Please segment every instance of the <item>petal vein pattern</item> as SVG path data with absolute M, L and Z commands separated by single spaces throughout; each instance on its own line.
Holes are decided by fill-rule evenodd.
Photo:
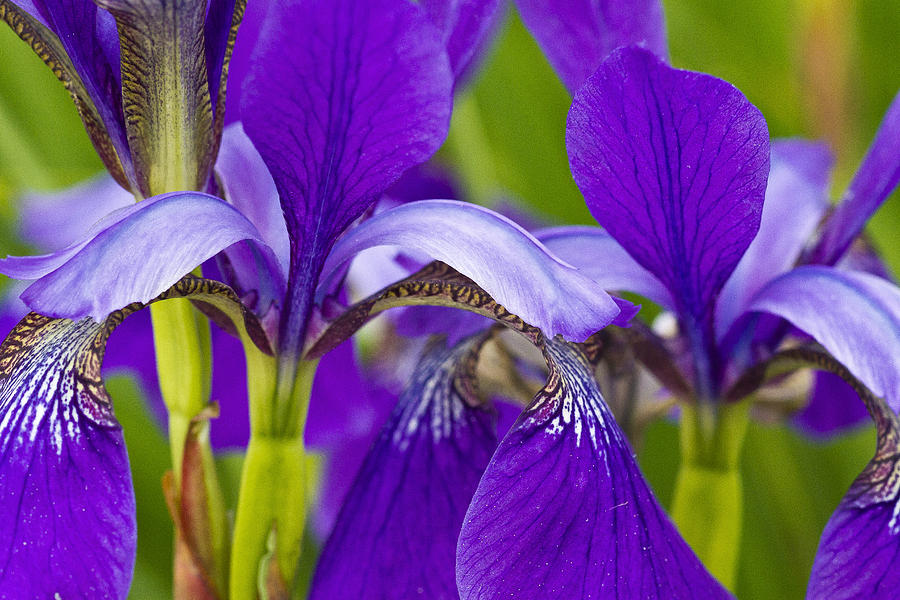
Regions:
M 0 451 L 3 457 L 0 479 L 0 597 L 32 598 L 43 597 L 90 597 L 125 598 L 130 583 L 136 547 L 135 505 L 124 441 L 99 375 L 102 355 L 109 328 L 88 318 L 78 321 L 58 320 L 30 313 L 0 347 Z
M 487 468 L 466 514 L 457 549 L 457 582 L 462 600 L 506 598 L 557 598 L 561 600 L 612 598 L 729 598 L 728 594 L 705 570 L 657 502 L 633 458 L 633 454 L 599 392 L 585 357 L 574 346 L 550 339 L 544 349 L 550 370 L 548 382 L 500 445 Z

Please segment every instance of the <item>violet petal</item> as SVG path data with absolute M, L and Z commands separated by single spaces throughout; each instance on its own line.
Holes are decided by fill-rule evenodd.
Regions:
M 666 34 L 662 4 L 659 0 L 569 0 L 562 2 L 551 0 L 515 0 L 524 22 L 536 39 L 553 67 L 571 93 L 575 93 L 610 53 L 618 47 L 636 44 L 644 46 L 665 60 L 668 56 Z
M 405 0 L 374 0 L 367 2 L 311 0 L 275 2 L 268 12 L 261 37 L 267 42 L 256 47 L 251 72 L 243 87 L 242 113 L 244 127 L 265 161 L 277 185 L 292 243 L 292 268 L 304 273 L 315 272 L 336 237 L 381 196 L 382 192 L 408 168 L 429 159 L 447 134 L 451 104 L 452 75 L 440 36 L 418 6 Z
M 556 258 L 530 234 L 508 219 L 487 209 L 472 204 L 446 200 L 430 200 L 402 205 L 381 213 L 353 228 L 336 244 L 323 269 L 322 287 L 327 289 L 329 275 L 360 251 L 376 246 L 395 245 L 422 252 L 451 266 L 474 281 L 508 310 L 551 337 L 559 333 L 576 341 L 582 341 L 612 321 L 619 312 L 619 308 L 601 287 L 574 268 Z
M 232 244 L 245 239 L 261 242 L 259 234 L 250 222 L 234 208 L 217 198 L 202 193 L 176 192 L 155 197 L 115 212 L 95 227 L 87 239 L 55 254 L 38 257 L 9 257 L 0 261 L 0 272 L 21 279 L 39 279 L 23 293 L 22 298 L 32 309 L 50 316 L 77 318 L 88 315 L 100 320 L 117 309 L 136 301 L 146 302 L 158 295 L 205 260 Z
M 672 294 L 678 314 L 695 325 L 708 339 L 712 334 L 712 321 L 715 298 L 756 234 L 760 221 L 769 166 L 769 143 L 766 123 L 759 111 L 732 85 L 709 75 L 673 69 L 647 50 L 632 47 L 616 50 L 576 94 L 567 122 L 567 145 L 572 173 L 593 215 L 638 262 L 663 282 Z
M 841 271 L 835 268 L 820 266 L 800 266 L 772 281 L 758 293 L 749 306 L 750 310 L 772 313 L 787 320 L 813 337 L 877 396 L 886 398 L 895 411 L 900 407 L 900 366 L 897 361 L 900 351 L 900 288 L 880 278 L 866 273 Z
M 519 599 L 682 598 L 729 598 L 729 594 L 713 579 L 681 537 L 653 495 L 634 460 L 633 453 L 599 391 L 584 356 L 572 346 L 556 341 L 548 341 L 544 353 L 551 370 L 548 382 L 501 443 L 486 470 L 465 516 L 457 551 L 457 579 L 461 600 L 500 599 L 513 594 Z
M 136 550 L 135 503 L 124 440 L 99 376 L 104 326 L 86 318 L 78 322 L 51 319 L 32 313 L 16 327 L 0 348 L 0 445 L 4 458 L 0 473 L 0 590 L 22 598 L 124 598 L 129 590 Z
M 811 262 L 832 264 L 839 259 L 862 230 L 868 220 L 900 182 L 900 115 L 900 92 L 893 100 L 863 161 L 841 201 L 825 223 L 821 237 L 811 256 Z
M 467 505 L 496 444 L 496 414 L 472 403 L 478 400 L 472 393 L 473 363 L 479 342 L 470 340 L 450 349 L 432 347 L 421 360 L 389 421 L 367 457 L 351 489 L 321 556 L 309 597 L 328 600 L 426 597 L 437 599 L 455 600 L 457 596 L 454 573 L 456 541 Z
M 487 39 L 494 30 L 504 12 L 505 4 L 499 0 L 422 0 L 421 4 L 434 25 L 441 31 L 454 76 L 457 81 L 470 70 L 470 65 L 476 60 L 478 53 L 484 48 Z
M 792 267 L 796 262 L 829 206 L 827 184 L 834 161 L 825 144 L 800 140 L 783 140 L 772 143 L 771 166 L 759 231 L 721 291 L 716 312 L 716 331 L 722 337 L 737 317 L 746 310 L 746 306 L 756 292 L 769 281 Z

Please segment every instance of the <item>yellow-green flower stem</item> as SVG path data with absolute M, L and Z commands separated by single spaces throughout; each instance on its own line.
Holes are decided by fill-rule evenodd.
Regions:
M 150 305 L 158 376 L 162 396 L 168 410 L 170 447 L 176 486 L 180 489 L 182 461 L 186 437 L 192 421 L 209 404 L 211 365 L 210 332 L 208 321 L 185 299 L 174 299 Z
M 725 405 L 701 404 L 682 407 L 681 444 L 682 463 L 676 480 L 672 511 L 672 516 L 681 533 L 710 572 L 728 589 L 734 588 L 741 536 L 743 511 L 740 454 L 747 427 L 748 411 L 747 403 Z
M 299 560 L 307 507 L 308 458 L 303 445 L 303 432 L 308 403 L 317 361 L 279 360 L 276 368 L 271 357 L 258 357 L 252 362 L 248 356 L 248 374 L 250 385 L 251 437 L 243 468 L 231 555 L 230 596 L 231 600 L 254 600 L 259 594 L 260 569 L 265 567 L 270 535 L 274 529 L 276 542 L 275 555 L 281 576 L 288 590 L 292 585 Z

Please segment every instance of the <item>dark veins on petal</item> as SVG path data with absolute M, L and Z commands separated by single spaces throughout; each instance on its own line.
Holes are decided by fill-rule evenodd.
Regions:
M 483 334 L 450 348 L 432 344 L 420 362 L 388 422 L 360 469 L 321 557 L 312 588 L 312 599 L 344 600 L 423 597 L 437 600 L 458 598 L 454 572 L 456 542 L 465 511 L 496 444 L 496 412 L 480 404 L 474 385 L 474 370 L 479 349 L 486 338 Z
M 457 581 L 462 600 L 506 598 L 536 599 L 663 598 L 728 598 L 728 593 L 708 574 L 659 505 L 642 476 L 625 439 L 598 390 L 586 358 L 576 347 L 553 339 L 545 344 L 545 357 L 550 368 L 549 380 L 501 443 L 484 474 L 467 513 L 457 548 Z

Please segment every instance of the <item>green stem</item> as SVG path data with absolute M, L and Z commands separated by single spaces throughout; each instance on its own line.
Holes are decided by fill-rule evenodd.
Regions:
M 681 434 L 682 463 L 676 480 L 672 511 L 672 516 L 683 536 L 712 574 L 729 589 L 734 588 L 739 552 L 743 517 L 742 486 L 739 466 L 741 449 L 745 436 L 748 417 L 747 404 L 729 405 L 702 404 L 683 407 Z
M 275 553 L 281 578 L 287 589 L 291 587 L 297 569 L 306 518 L 308 468 L 309 460 L 305 453 L 303 442 L 303 430 L 310 392 L 317 361 L 281 361 L 278 365 L 277 378 L 272 378 L 272 360 L 254 362 L 248 361 L 248 377 L 251 384 L 251 437 L 243 468 L 231 556 L 230 583 L 231 600 L 252 600 L 258 596 L 259 571 L 268 552 L 267 544 L 274 529 L 276 542 Z M 257 369 L 269 368 L 267 372 L 256 373 Z

